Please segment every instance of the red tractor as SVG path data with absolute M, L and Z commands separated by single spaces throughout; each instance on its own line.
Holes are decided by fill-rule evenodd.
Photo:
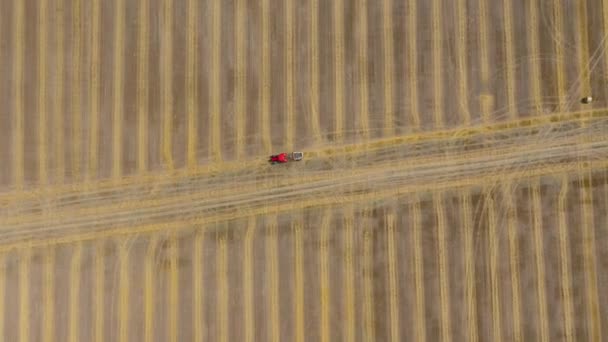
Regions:
M 303 152 L 293 152 L 291 153 L 282 153 L 275 155 L 270 156 L 269 162 L 274 165 L 274 164 L 281 163 L 286 163 L 290 161 L 299 161 L 303 159 Z

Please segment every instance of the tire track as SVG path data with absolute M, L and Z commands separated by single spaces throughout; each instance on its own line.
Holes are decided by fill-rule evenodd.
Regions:
M 44 284 L 43 282 L 44 293 L 43 297 L 44 303 L 42 328 L 43 334 L 43 342 L 53 342 L 55 339 L 55 322 L 54 313 L 56 300 L 55 297 L 55 288 L 54 269 L 56 260 L 54 248 L 49 248 L 46 252 L 44 259 Z M 4 291 L 0 288 L 0 296 L 3 296 Z M 0 336 L 4 336 L 2 331 L 0 328 Z M 0 303 L 0 307 L 2 307 L 3 303 Z M 1 321 L 4 317 L 0 317 Z
M 48 113 L 46 105 L 47 97 L 47 71 L 46 67 L 47 57 L 47 45 L 48 15 L 47 17 L 48 5 L 47 0 L 40 0 L 38 6 L 38 86 L 38 133 L 38 159 L 39 165 L 38 182 L 41 186 L 45 186 L 48 182 L 48 155 L 47 157 L 48 144 L 47 140 L 48 134 L 47 130 L 48 120 Z
M 105 308 L 104 301 L 105 279 L 105 260 L 104 256 L 105 250 L 105 240 L 102 239 L 97 242 L 95 248 L 95 278 L 94 299 L 95 303 L 94 312 L 94 320 L 95 342 L 102 342 L 105 340 L 104 309 Z
M 467 190 L 460 193 L 460 202 L 462 217 L 461 226 L 464 231 L 463 237 L 464 241 L 465 273 L 465 280 L 466 284 L 465 290 L 467 335 L 466 336 L 469 341 L 474 342 L 478 342 L 478 337 L 476 291 L 475 278 L 476 280 L 474 258 L 475 250 L 473 236 L 473 221 L 471 217 L 470 192 Z
M 343 16 L 344 6 L 343 0 L 335 0 L 333 10 L 334 38 L 333 46 L 334 54 L 334 60 L 335 104 L 335 141 L 342 142 L 343 138 L 344 122 L 344 20 Z
M 71 259 L 69 295 L 69 342 L 76 342 L 80 341 L 80 302 L 79 304 L 80 296 L 81 275 L 82 265 L 81 261 L 82 255 L 82 244 L 78 243 L 75 247 Z
M 332 215 L 331 208 L 326 208 L 323 214 L 320 228 L 321 232 L 320 246 L 319 250 L 320 266 L 320 305 L 321 309 L 320 320 L 320 332 L 321 342 L 328 342 L 331 340 L 330 335 L 330 330 L 329 325 L 331 324 L 330 309 L 330 289 L 329 266 L 329 257 L 328 253 L 329 235 L 331 227 Z
M 173 41 L 172 37 L 173 31 L 173 5 L 171 0 L 163 0 L 162 3 L 161 23 L 162 27 L 161 32 L 161 40 L 160 55 L 161 71 L 160 69 L 162 121 L 161 158 L 166 169 L 173 170 L 174 166 L 172 151 L 172 140 L 174 100 L 172 90 L 173 92 L 173 57 L 172 59 Z M 215 76 L 218 65 L 212 62 L 212 69 Z M 212 104 L 219 100 L 212 98 Z
M 390 213 L 386 214 L 385 219 L 386 223 L 387 239 L 388 280 L 389 288 L 388 287 L 389 298 L 389 313 L 390 331 L 389 340 L 395 342 L 400 341 L 400 334 L 399 327 L 400 329 L 399 300 L 399 288 L 397 284 L 397 262 L 395 244 L 395 214 L 394 209 L 391 209 Z
M 54 168 L 55 168 L 54 183 L 59 184 L 63 184 L 65 173 L 65 160 L 64 137 L 63 133 L 64 131 L 64 78 L 64 37 L 65 33 L 64 26 L 64 0 L 56 0 L 55 15 L 57 19 L 55 24 L 56 32 L 56 57 L 55 72 L 56 76 L 55 85 L 53 92 L 54 101 L 53 106 L 53 131 L 59 133 L 53 135 L 54 140 L 53 153 L 53 158 L 55 163 Z
M 30 293 L 31 287 L 30 276 L 31 250 L 25 250 L 20 254 L 19 267 L 19 341 L 24 342 L 29 342 L 31 326 L 30 317 Z
M 113 68 L 114 74 L 113 78 L 114 82 L 113 89 L 113 142 L 112 146 L 113 152 L 113 167 L 112 172 L 113 178 L 117 179 L 121 177 L 122 173 L 123 128 L 124 84 L 123 80 L 124 68 L 124 60 L 125 56 L 124 51 L 125 24 L 126 26 L 125 13 L 126 9 L 125 0 L 116 0 L 115 7 L 115 23 L 116 21 L 114 44 L 114 64 Z
M 137 134 L 138 140 L 137 163 L 137 167 L 139 175 L 145 174 L 148 168 L 148 128 L 149 90 L 148 86 L 149 82 L 148 78 L 149 68 L 149 13 L 148 0 L 139 1 L 138 26 L 137 63 L 137 91 L 136 95 L 137 99 Z
M 542 217 L 542 209 L 539 179 L 535 179 L 532 187 L 533 215 L 534 239 L 537 282 L 538 305 L 539 309 L 538 314 L 540 329 L 540 340 L 544 342 L 548 341 L 549 335 L 546 292 L 545 285 L 545 266 L 544 255 Z
M 158 237 L 153 235 L 148 242 L 145 258 L 144 271 L 145 282 L 144 283 L 144 304 L 143 308 L 144 314 L 144 342 L 153 342 L 155 339 L 154 333 L 155 313 L 155 285 L 154 269 L 156 258 L 156 250 L 158 243 Z
M 529 79 L 533 104 L 536 112 L 535 115 L 543 115 L 542 100 L 541 78 L 540 71 L 539 47 L 538 34 L 538 29 L 539 31 L 537 8 L 538 5 L 536 1 L 529 1 L 527 4 L 527 11 L 526 26 L 528 34 L 527 35 L 527 45 L 530 56 L 529 60 L 530 64 L 530 69 Z
M 504 201 L 506 203 L 507 211 L 507 225 L 509 245 L 510 276 L 512 296 L 513 336 L 515 341 L 523 341 L 521 323 L 521 301 L 520 278 L 520 271 L 519 267 L 520 257 L 517 228 L 517 211 L 513 199 L 512 193 L 513 185 L 510 183 L 506 183 L 503 189 Z
M 277 262 L 278 258 L 278 235 L 277 218 L 274 214 L 269 220 L 271 221 L 267 222 L 265 247 L 266 249 L 266 266 L 267 272 L 266 283 L 268 287 L 268 306 L 269 318 L 267 321 L 267 327 L 268 340 L 272 342 L 280 342 L 280 327 L 279 306 L 278 297 L 280 296 L 278 268 Z
M 505 75 L 507 86 L 507 101 L 509 109 L 509 118 L 513 120 L 517 118 L 518 114 L 516 96 L 517 98 L 516 82 L 515 75 L 517 71 L 514 62 L 513 24 L 512 13 L 512 2 L 509 0 L 503 0 L 504 22 L 505 55 L 506 62 Z
M 591 340 L 598 341 L 601 339 L 601 327 L 599 302 L 598 295 L 595 234 L 593 224 L 593 196 L 590 190 L 591 184 L 591 178 L 588 173 L 581 170 L 580 173 L 582 217 L 581 224 L 583 243 L 583 264 L 586 289 L 585 288 L 586 314 L 586 328 Z
M 218 341 L 223 342 L 229 341 L 229 293 L 227 267 L 227 244 L 225 236 L 218 236 L 218 246 L 216 270 L 217 288 L 218 294 L 217 300 L 218 316 L 217 318 L 218 322 L 217 332 L 218 330 Z
M 235 122 L 236 130 L 235 134 L 236 146 L 235 148 L 236 160 L 241 160 L 244 154 L 245 134 L 247 115 L 247 38 L 247 2 L 244 0 L 238 0 L 235 4 L 236 8 L 235 29 L 235 42 L 236 46 L 235 51 L 236 68 L 235 73 L 235 94 L 236 98 L 235 117 Z
M 305 342 L 305 314 L 304 316 L 305 303 L 304 290 L 303 251 L 302 247 L 303 241 L 302 233 L 303 219 L 300 212 L 296 221 L 293 225 L 294 247 L 294 303 L 295 301 L 294 309 L 295 331 L 294 342 Z
M 198 2 L 194 0 L 188 0 L 187 6 L 188 12 L 186 22 L 186 59 L 185 63 L 186 67 L 186 71 L 185 75 L 186 81 L 185 87 L 187 120 L 188 125 L 187 132 L 187 146 L 186 150 L 187 160 L 187 167 L 190 169 L 195 169 L 198 163 L 197 157 L 198 149 L 198 104 L 197 100 L 198 94 L 198 87 L 197 83 L 198 69 L 197 67 L 199 47 L 198 42 L 198 23 L 197 19 L 198 11 Z M 242 119 L 238 117 L 235 120 L 238 124 Z M 240 1 L 237 5 L 241 6 Z
M 72 182 L 76 182 L 80 180 L 80 168 L 82 161 L 82 152 L 81 147 L 82 141 L 81 92 L 81 63 L 82 53 L 81 40 L 82 36 L 81 9 L 81 0 L 73 0 L 71 9 L 72 13 L 72 29 L 71 31 L 72 35 L 71 40 L 72 44 L 71 69 L 72 73 L 71 80 L 71 103 L 72 124 L 71 131 L 72 135 L 71 144 L 71 176 Z
M 409 0 L 408 3 L 407 20 L 408 26 L 407 30 L 408 64 L 409 67 L 407 77 L 409 80 L 409 92 L 411 119 L 412 126 L 416 129 L 420 129 L 421 121 L 418 106 L 418 85 L 417 74 L 418 66 L 417 55 L 418 51 L 417 44 L 417 0 Z
M 455 45 L 456 47 L 457 62 L 458 86 L 460 110 L 462 125 L 469 126 L 471 121 L 471 114 L 469 108 L 469 93 L 467 71 L 467 32 L 467 24 L 466 20 L 467 16 L 466 0 L 456 0 L 456 21 L 457 19 L 456 33 L 457 41 Z
M 320 147 L 306 152 L 307 158 L 331 157 L 331 156 L 366 152 L 401 144 L 410 144 L 433 140 L 446 139 L 446 141 L 479 135 L 484 135 L 492 133 L 507 133 L 519 129 L 526 128 L 532 130 L 539 129 L 544 125 L 566 124 L 601 119 L 608 117 L 608 112 L 605 107 L 599 109 L 566 113 L 557 113 L 550 115 L 520 119 L 509 122 L 463 128 L 456 128 L 404 135 L 348 145 L 333 145 L 329 147 Z M 32 189 L 0 193 L 0 204 L 4 205 L 9 201 L 18 200 L 22 198 L 35 198 L 43 195 L 47 197 L 63 194 L 74 197 L 74 193 L 96 193 L 109 190 L 118 187 L 125 188 L 131 185 L 150 184 L 160 185 L 177 180 L 195 176 L 212 175 L 222 172 L 257 169 L 267 164 L 252 160 L 244 162 L 225 163 L 219 168 L 214 165 L 202 166 L 195 170 L 185 170 L 181 172 L 152 174 L 124 177 L 117 181 L 109 180 L 102 180 L 92 183 L 64 184 L 43 189 Z
M 178 342 L 179 302 L 179 271 L 178 267 L 179 249 L 179 242 L 176 234 L 172 234 L 169 241 L 169 284 L 168 288 L 169 310 L 167 324 L 168 322 L 168 341 L 173 342 Z M 219 306 L 220 317 L 222 312 L 222 306 Z M 225 251 L 225 244 L 224 249 Z
M 254 296 L 254 267 L 253 262 L 254 258 L 253 251 L 254 238 L 256 233 L 257 225 L 255 217 L 250 217 L 248 221 L 246 234 L 244 239 L 243 276 L 243 291 L 244 289 L 243 300 L 244 328 L 244 342 L 253 342 L 255 339 L 255 322 L 256 322 L 254 309 L 255 305 Z
M 414 324 L 415 334 L 415 339 L 418 341 L 426 341 L 426 323 L 424 279 L 423 256 L 421 248 L 422 244 L 421 235 L 421 211 L 419 198 L 415 197 L 415 201 L 410 209 L 410 213 L 412 213 L 413 235 L 414 270 L 415 286 L 415 320 Z
M 444 107 L 443 77 L 442 48 L 443 33 L 441 0 L 432 0 L 431 10 L 432 12 L 432 32 L 433 84 L 433 104 L 434 128 L 443 128 L 445 124 L 444 121 Z
M 13 39 L 12 43 L 13 55 L 12 63 L 13 65 L 12 74 L 13 86 L 13 129 L 12 133 L 13 151 L 13 185 L 18 189 L 23 188 L 25 179 L 24 174 L 24 164 L 25 160 L 24 147 L 24 122 L 25 118 L 24 107 L 24 89 L 25 85 L 24 76 L 24 72 L 25 26 L 24 21 L 25 3 L 21 1 L 16 1 L 13 6 Z
M 99 126 L 101 86 L 100 74 L 101 62 L 101 0 L 93 0 L 91 3 L 91 50 L 90 79 L 89 89 L 90 93 L 90 108 L 88 158 L 88 166 L 85 181 L 96 179 L 99 165 L 98 158 L 100 150 L 99 142 L 100 130 Z M 116 126 L 117 108 L 119 107 L 120 95 L 117 94 L 118 90 L 116 86 L 122 82 L 122 70 L 116 70 L 121 66 L 116 64 L 119 54 L 118 47 L 119 41 L 124 35 L 124 25 L 121 29 L 120 16 L 120 0 L 117 0 L 114 4 L 116 10 L 114 11 L 115 23 L 114 48 L 113 98 L 112 121 L 113 119 L 113 143 L 116 143 Z M 112 147 L 113 157 L 118 152 L 118 148 L 113 145 Z M 113 173 L 116 165 L 113 159 Z
M 384 58 L 384 103 L 385 107 L 384 126 L 384 137 L 394 136 L 395 132 L 394 124 L 395 125 L 394 115 L 395 116 L 393 105 L 393 89 L 395 66 L 394 67 L 393 27 L 392 12 L 393 0 L 384 0 L 382 9 L 383 21 L 383 36 Z
M 444 341 L 452 341 L 451 319 L 450 314 L 451 311 L 450 307 L 449 276 L 447 268 L 448 266 L 446 253 L 447 249 L 446 241 L 445 212 L 443 205 L 443 194 L 439 192 L 433 195 L 434 205 L 436 218 L 437 240 L 438 240 L 436 253 L 437 253 L 439 272 L 440 302 L 441 320 L 441 339 Z
M 354 211 L 351 205 L 350 207 L 344 209 L 343 218 L 343 225 L 344 253 L 344 265 L 342 285 L 343 290 L 344 322 L 342 327 L 343 331 L 343 338 L 346 342 L 355 340 L 356 323 L 355 304 L 355 292 L 354 283 L 355 279 L 354 272 L 354 236 L 353 219 Z
M 359 108 L 358 127 L 362 134 L 364 140 L 369 139 L 369 92 L 368 85 L 367 50 L 368 40 L 367 36 L 368 32 L 367 13 L 367 0 L 356 0 L 358 21 L 357 27 L 359 31 L 357 40 L 358 44 L 358 56 L 357 56 L 359 76 Z
M 318 29 L 319 9 L 319 0 L 310 0 L 310 15 L 309 19 L 310 23 L 310 59 L 311 71 L 310 78 L 311 82 L 310 89 L 310 118 L 313 140 L 316 144 L 320 144 L 322 139 L 321 135 L 319 105 L 320 104 L 319 97 L 320 92 L 319 89 L 319 44 L 318 39 L 319 33 Z
M 501 296 L 498 263 L 499 245 L 497 233 L 496 207 L 491 188 L 486 190 L 485 199 L 485 205 L 487 212 L 489 239 L 490 279 L 491 284 L 492 328 L 492 339 L 497 342 L 502 341 L 501 313 L 500 300 Z
M 130 295 L 129 282 L 129 269 L 130 265 L 129 258 L 129 250 L 126 242 L 119 242 L 119 284 L 119 304 L 118 302 L 119 312 L 118 320 L 119 326 L 119 342 L 127 342 L 129 339 L 129 328 L 130 324 L 129 309 L 129 299 Z
M 197 232 L 197 233 L 194 239 L 193 258 L 193 306 L 193 320 L 194 341 L 201 342 L 206 334 L 205 324 L 205 320 L 203 316 L 203 265 L 202 261 L 203 257 L 203 248 L 204 236 L 202 232 Z M 245 289 L 249 289 L 248 284 L 244 284 Z M 244 259 L 246 263 L 248 261 Z
M 568 342 L 572 342 L 574 337 L 573 314 L 574 315 L 571 288 L 572 290 L 570 260 L 570 251 L 566 213 L 566 204 L 569 189 L 569 180 L 566 176 L 561 181 L 561 186 L 558 203 L 558 214 L 559 222 L 558 226 L 559 232 L 560 258 L 560 268 L 562 297 L 564 308 L 564 314 L 563 321 L 565 333 L 565 340 Z

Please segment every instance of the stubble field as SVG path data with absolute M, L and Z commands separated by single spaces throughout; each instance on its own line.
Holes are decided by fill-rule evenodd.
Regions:
M 270 341 L 601 340 L 608 332 L 608 118 L 606 78 L 608 74 L 608 2 L 604 0 L 515 1 L 503 0 L 355 0 L 257 1 L 231 0 L 137 1 L 28 0 L 0 2 L 0 286 L 0 334 L 6 341 Z M 266 165 L 269 153 L 304 150 L 305 161 L 277 166 Z M 580 104 L 580 97 L 594 95 L 593 104 Z

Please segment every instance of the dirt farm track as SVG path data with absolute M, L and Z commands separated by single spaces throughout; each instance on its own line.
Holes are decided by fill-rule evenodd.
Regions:
M 0 341 L 120 341 L 296 341 L 608 341 L 608 0 L 0 0 Z M 271 152 L 305 151 L 304 161 L 272 166 L 265 161 Z M 593 103 L 580 103 L 585 96 L 593 96 Z

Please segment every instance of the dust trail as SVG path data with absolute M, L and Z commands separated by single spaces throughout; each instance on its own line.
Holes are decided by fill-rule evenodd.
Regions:
M 256 322 L 254 309 L 255 305 L 253 289 L 254 291 L 254 267 L 253 262 L 254 258 L 253 251 L 254 239 L 256 232 L 256 226 L 257 222 L 255 217 L 250 217 L 248 221 L 246 233 L 243 243 L 244 243 L 243 252 L 243 302 L 244 324 L 244 342 L 253 342 L 255 339 L 255 322 Z
M 205 321 L 203 315 L 203 261 L 203 250 L 204 234 L 201 232 L 197 232 L 194 240 L 193 253 L 193 293 L 194 291 L 193 300 L 193 319 L 194 341 L 202 341 L 206 333 L 205 326 Z
M 90 83 L 89 87 L 90 95 L 90 104 L 89 137 L 88 166 L 86 174 L 86 181 L 88 182 L 97 177 L 98 165 L 98 157 L 100 149 L 99 142 L 100 99 L 101 83 L 100 79 L 101 57 L 101 0 L 92 0 L 91 5 L 92 10 L 91 17 L 91 53 L 90 76 Z M 115 120 L 117 108 L 122 101 L 117 94 L 117 85 L 122 82 L 122 70 L 115 70 L 113 76 L 114 82 L 113 93 L 113 120 Z M 119 42 L 124 35 L 124 25 L 117 21 L 115 26 L 114 47 L 114 63 L 116 63 L 119 53 L 117 50 Z M 117 1 L 114 5 L 116 9 L 114 15 L 116 20 L 120 20 L 120 13 L 121 6 Z M 119 150 L 112 145 L 113 155 Z M 113 121 L 114 134 L 116 134 L 116 122 Z M 116 165 L 114 159 L 113 164 L 113 169 Z M 115 64 L 114 68 L 121 66 Z M 116 143 L 114 135 L 113 143 Z
M 478 342 L 478 337 L 476 291 L 475 280 L 475 246 L 473 238 L 473 221 L 471 216 L 470 191 L 463 191 L 460 196 L 460 211 L 462 214 L 461 225 L 463 232 L 463 241 L 465 269 L 465 290 L 467 334 L 467 339 L 472 342 Z
M 517 213 L 514 202 L 512 192 L 514 188 L 511 183 L 507 183 L 503 188 L 504 201 L 507 208 L 507 217 L 509 248 L 509 257 L 511 281 L 513 326 L 513 335 L 515 341 L 523 341 L 521 323 L 521 304 L 520 281 L 520 272 L 519 268 L 520 256 L 518 240 Z
M 569 181 L 568 177 L 564 176 L 561 181 L 561 186 L 558 203 L 558 215 L 559 221 L 558 225 L 559 233 L 561 286 L 562 298 L 564 305 L 564 314 L 563 321 L 565 333 L 565 338 L 567 342 L 572 342 L 574 337 L 573 315 L 572 288 L 571 278 L 570 251 L 566 206 L 568 193 Z
M 24 89 L 25 85 L 24 76 L 24 72 L 25 26 L 24 20 L 25 4 L 23 1 L 16 1 L 13 6 L 13 40 L 12 44 L 13 54 L 12 82 L 14 87 L 13 92 L 13 140 L 13 182 L 15 187 L 19 189 L 24 186 L 24 164 L 25 160 L 24 149 L 24 122 L 25 118 L 24 107 Z
M 94 302 L 95 300 L 94 315 L 93 313 L 95 324 L 94 322 L 95 340 L 97 342 L 102 342 L 105 340 L 104 335 L 105 331 L 104 324 L 104 310 L 105 306 L 104 301 L 105 279 L 105 240 L 102 239 L 97 242 L 95 248 L 95 287 L 94 292 L 95 296 Z
M 447 240 L 445 222 L 445 211 L 443 205 L 443 194 L 439 192 L 433 195 L 436 218 L 437 240 L 437 256 L 439 267 L 440 298 L 441 320 L 441 339 L 444 341 L 452 341 L 450 299 L 450 291 L 448 267 L 448 257 L 446 254 L 448 250 L 446 243 Z
M 148 166 L 148 108 L 149 90 L 148 86 L 149 46 L 149 12 L 148 1 L 139 1 L 138 25 L 139 29 L 138 33 L 137 54 L 137 90 L 136 94 L 137 102 L 137 135 L 138 139 L 137 162 L 137 168 L 140 175 L 146 173 Z
M 53 342 L 55 339 L 55 318 L 54 314 L 55 304 L 55 288 L 54 269 L 56 260 L 55 255 L 55 248 L 51 247 L 46 250 L 44 261 L 44 281 L 43 286 L 44 290 L 43 319 L 43 341 L 48 342 Z M 1 329 L 0 330 L 0 336 L 4 336 Z M 0 289 L 0 293 L 4 292 Z M 4 318 L 0 317 L 0 321 Z M 0 303 L 1 308 L 3 303 Z
M 38 110 L 39 114 L 38 119 L 38 156 L 39 166 L 38 181 L 40 185 L 46 185 L 48 181 L 48 155 L 47 157 L 48 144 L 47 140 L 48 134 L 47 129 L 48 113 L 46 105 L 47 97 L 47 45 L 48 15 L 47 17 L 48 5 L 47 0 L 40 0 L 38 7 L 38 97 Z
M 125 27 L 126 23 L 125 16 L 126 9 L 124 0 L 117 0 L 115 4 L 115 22 L 116 22 L 114 42 L 114 64 L 113 68 L 114 72 L 113 81 L 114 79 L 113 92 L 113 142 L 112 146 L 113 152 L 113 165 L 112 174 L 114 178 L 119 178 L 122 174 L 122 152 L 124 147 L 122 138 L 123 134 L 123 117 L 124 87 L 123 83 L 124 65 L 124 45 Z
M 390 341 L 395 342 L 400 341 L 400 333 L 399 329 L 400 325 L 399 304 L 399 289 L 397 285 L 397 259 L 395 245 L 395 213 L 393 208 L 390 213 L 386 214 L 385 218 L 387 235 L 387 250 L 388 268 L 389 300 Z
M 326 208 L 323 214 L 321 224 L 319 256 L 320 272 L 320 305 L 321 309 L 320 320 L 320 328 L 321 342 L 330 342 L 330 330 L 329 325 L 331 324 L 330 309 L 331 308 L 330 301 L 329 257 L 328 252 L 329 236 L 332 219 L 332 212 L 330 208 Z
M 30 318 L 30 292 L 31 288 L 30 275 L 30 266 L 32 259 L 31 250 L 25 250 L 20 254 L 19 267 L 19 340 L 22 342 L 29 342 L 30 332 L 32 329 Z
M 424 280 L 423 257 L 421 248 L 422 244 L 421 235 L 421 211 L 419 198 L 414 198 L 415 202 L 410 209 L 410 213 L 412 213 L 413 235 L 413 239 L 412 244 L 414 256 L 415 288 L 415 339 L 418 341 L 426 341 L 426 320 L 425 301 Z

